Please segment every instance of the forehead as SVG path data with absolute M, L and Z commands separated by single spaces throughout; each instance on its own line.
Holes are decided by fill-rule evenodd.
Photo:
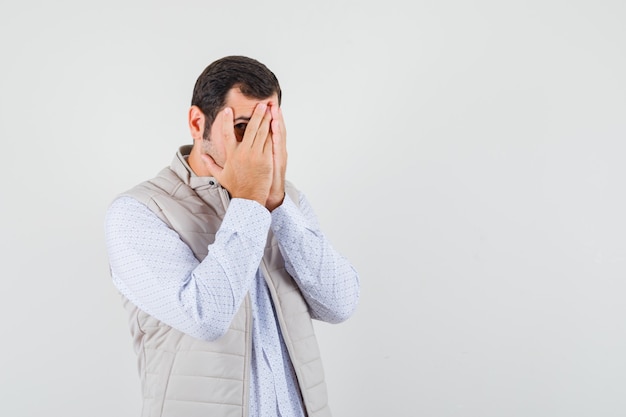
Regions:
M 234 86 L 227 94 L 225 104 L 226 107 L 231 107 L 233 110 L 235 118 L 242 116 L 249 117 L 251 116 L 256 105 L 260 103 L 264 103 L 269 105 L 278 106 L 278 97 L 276 93 L 265 99 L 259 99 L 247 97 L 241 93 L 240 89 Z

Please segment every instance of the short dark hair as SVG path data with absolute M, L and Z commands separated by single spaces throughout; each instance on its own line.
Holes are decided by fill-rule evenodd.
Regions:
M 205 114 L 205 129 L 203 138 L 208 140 L 210 129 L 219 111 L 224 108 L 227 94 L 234 87 L 238 87 L 244 96 L 259 99 L 265 99 L 276 93 L 280 104 L 282 94 L 278 80 L 273 72 L 260 62 L 251 58 L 243 56 L 228 56 L 215 61 L 205 68 L 197 80 L 194 87 L 191 104 L 196 106 Z

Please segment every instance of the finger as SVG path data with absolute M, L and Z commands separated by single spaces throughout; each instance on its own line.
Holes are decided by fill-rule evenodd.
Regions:
M 284 141 L 286 138 L 286 130 L 282 110 L 279 106 L 272 106 L 272 130 L 280 134 Z
M 253 145 L 255 148 L 261 151 L 265 151 L 267 142 L 271 142 L 270 126 L 272 119 L 271 111 L 267 107 L 266 112 L 260 125 L 257 131 L 255 141 Z
M 285 152 L 286 146 L 285 142 L 286 138 L 284 124 L 280 108 L 272 106 L 272 117 L 271 130 L 272 134 L 273 150 L 274 154 L 281 154 Z
M 213 176 L 219 180 L 219 176 L 220 178 L 223 170 L 223 167 L 219 166 L 211 156 L 206 154 L 200 154 L 201 158 L 209 170 L 212 176 Z
M 255 108 L 252 116 L 248 122 L 241 144 L 246 146 L 252 147 L 255 141 L 257 132 L 264 119 L 267 107 L 265 103 L 259 103 Z
M 271 132 L 267 132 L 266 138 L 264 142 L 263 150 L 264 154 L 266 152 L 275 153 L 274 145 L 272 137 L 273 136 Z
M 235 147 L 237 142 L 234 130 L 233 113 L 232 109 L 230 107 L 226 107 L 223 111 L 218 114 L 218 118 L 222 117 L 221 118 L 222 128 L 222 133 L 227 151 L 231 150 Z
M 271 127 L 272 139 L 274 142 L 278 142 L 282 143 L 284 139 L 284 137 L 282 127 L 279 121 L 275 119 L 273 119 L 271 123 Z

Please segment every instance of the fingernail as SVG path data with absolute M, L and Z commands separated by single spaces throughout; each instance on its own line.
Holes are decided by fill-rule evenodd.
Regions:
M 227 115 L 231 113 L 231 111 L 230 107 L 226 107 L 224 110 L 224 113 Z

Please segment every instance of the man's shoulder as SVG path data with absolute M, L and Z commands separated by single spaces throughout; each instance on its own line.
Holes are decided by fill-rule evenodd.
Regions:
M 184 189 L 189 187 L 184 187 L 185 183 L 181 177 L 181 172 L 185 170 L 185 164 L 184 159 L 189 153 L 192 147 L 188 145 L 182 145 L 179 149 L 170 165 L 163 168 L 153 178 L 143 181 L 130 189 L 118 195 L 118 197 L 125 196 L 130 196 L 147 205 L 157 196 L 172 196 L 182 192 L 179 190 L 183 189 L 182 195 L 190 194 L 193 191 Z
M 147 205 L 156 198 L 163 196 L 173 196 L 179 191 L 184 184 L 181 180 L 171 168 L 167 167 L 159 172 L 154 178 L 144 181 L 125 191 L 118 195 L 117 197 L 131 197 Z

